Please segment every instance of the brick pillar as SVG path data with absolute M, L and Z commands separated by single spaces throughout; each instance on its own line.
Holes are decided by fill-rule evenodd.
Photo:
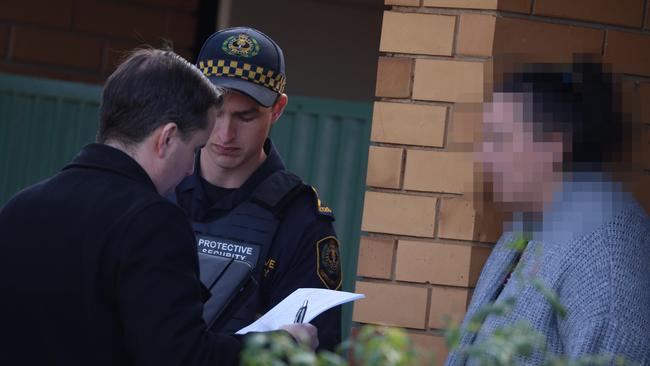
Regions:
M 438 365 L 446 356 L 441 334 L 443 316 L 461 320 L 492 243 L 500 236 L 500 225 L 492 216 L 479 214 L 468 197 L 473 177 L 472 155 L 453 147 L 474 142 L 474 129 L 480 126 L 481 116 L 476 108 L 490 90 L 495 61 L 515 53 L 519 59 L 542 62 L 571 62 L 574 53 L 596 53 L 613 63 L 615 70 L 629 74 L 626 97 L 638 105 L 643 100 L 635 115 L 650 124 L 650 34 L 646 0 L 385 0 L 392 7 L 384 13 L 378 69 L 362 229 L 365 233 L 361 240 L 356 291 L 367 294 L 367 299 L 356 303 L 353 320 L 359 323 L 384 324 L 405 328 L 418 345 L 435 351 Z M 650 175 L 646 173 L 638 187 L 644 185 L 646 207 L 650 207 Z M 646 131 L 645 147 L 650 150 L 650 133 Z M 645 153 L 646 168 L 650 170 L 650 158 Z

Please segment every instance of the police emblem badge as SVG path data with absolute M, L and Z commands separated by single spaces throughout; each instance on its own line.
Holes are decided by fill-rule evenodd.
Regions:
M 342 273 L 341 268 L 339 243 L 336 237 L 332 236 L 329 236 L 320 240 L 316 243 L 317 251 L 317 259 L 318 263 L 317 268 L 317 274 L 328 289 L 337 290 L 341 287 L 342 281 Z
M 251 37 L 247 35 L 242 33 L 237 36 L 231 36 L 226 39 L 222 44 L 222 50 L 226 53 L 230 55 L 242 57 L 251 57 L 255 56 L 259 53 L 260 47 L 258 41 Z

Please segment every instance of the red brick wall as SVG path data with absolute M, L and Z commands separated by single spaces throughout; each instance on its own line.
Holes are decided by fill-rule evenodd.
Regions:
M 186 58 L 191 58 L 195 46 L 198 0 L 138 0 L 134 1 L 116 0 L 19 0 L 4 4 L 0 13 L 0 72 L 14 73 L 84 82 L 101 83 L 112 71 L 126 51 L 143 44 L 161 46 L 164 39 L 171 41 L 175 50 Z

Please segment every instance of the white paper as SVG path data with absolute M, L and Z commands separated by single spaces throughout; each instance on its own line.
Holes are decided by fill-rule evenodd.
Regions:
M 318 288 L 299 288 L 258 319 L 253 323 L 239 330 L 236 334 L 245 334 L 249 332 L 261 332 L 277 330 L 283 325 L 294 323 L 297 312 L 306 300 L 308 301 L 307 308 L 303 323 L 309 322 L 325 311 L 336 306 L 365 297 L 366 295 L 347 292 L 330 290 Z

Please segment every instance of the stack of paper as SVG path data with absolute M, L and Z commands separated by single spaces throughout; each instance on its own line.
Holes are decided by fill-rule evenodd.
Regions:
M 336 306 L 365 297 L 366 295 L 347 292 L 330 290 L 317 288 L 301 288 L 296 290 L 261 317 L 251 324 L 239 330 L 236 334 L 245 334 L 249 332 L 260 332 L 278 330 L 280 326 L 293 323 L 300 308 L 307 300 L 308 304 L 304 318 L 304 322 L 309 322 L 317 316 L 327 310 Z

